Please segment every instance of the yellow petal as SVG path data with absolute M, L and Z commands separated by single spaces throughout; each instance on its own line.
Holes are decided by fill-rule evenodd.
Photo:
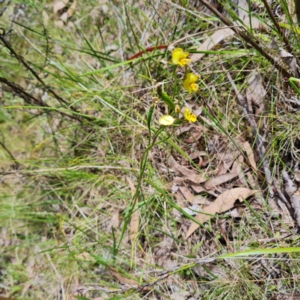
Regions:
M 191 110 L 186 107 L 184 109 L 184 118 L 191 123 L 192 123 L 196 122 L 197 118 L 195 114 L 193 114 Z
M 175 120 L 172 116 L 168 115 L 164 115 L 160 117 L 158 122 L 160 123 L 158 124 L 165 126 L 169 126 L 173 124 Z
M 199 78 L 199 76 L 195 74 L 191 73 L 189 73 L 189 81 L 194 82 L 196 82 Z
M 198 85 L 194 83 L 191 83 L 190 86 L 191 90 L 195 92 L 198 91 Z
M 191 113 L 188 120 L 190 123 L 193 123 L 197 121 L 197 119 L 196 115 Z
M 199 79 L 199 76 L 192 73 L 187 73 L 184 79 L 183 84 L 184 89 L 190 92 L 196 92 L 198 90 L 198 86 L 195 82 Z
M 186 65 L 191 62 L 191 59 L 181 58 L 183 59 L 180 59 L 178 64 L 182 67 Z
M 172 60 L 173 64 L 174 64 L 178 65 L 183 66 L 189 63 L 191 60 L 187 58 L 189 54 L 188 52 L 184 52 L 182 48 L 175 48 L 172 52 Z

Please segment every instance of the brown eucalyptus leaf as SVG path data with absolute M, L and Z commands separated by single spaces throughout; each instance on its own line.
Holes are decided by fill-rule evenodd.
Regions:
M 244 187 L 249 187 L 246 178 L 245 180 L 245 175 L 242 168 L 242 165 L 244 161 L 244 158 L 241 154 L 236 161 L 234 163 L 232 167 L 232 173 L 237 173 L 239 177 L 240 182 L 242 183 Z
M 68 4 L 69 0 L 58 0 L 60 1 L 55 1 L 53 5 L 53 8 L 54 14 L 60 13 L 58 12 L 60 11 Z
M 179 188 L 182 194 L 186 200 L 190 202 L 194 197 L 194 196 L 186 186 L 180 186 Z
M 69 18 L 73 15 L 76 9 L 77 3 L 77 1 L 75 0 L 73 2 L 67 11 L 68 17 Z
M 205 40 L 197 49 L 197 51 L 205 51 L 210 50 L 226 38 L 234 35 L 235 33 L 234 31 L 229 28 L 225 28 L 225 29 L 218 30 Z M 192 62 L 196 62 L 200 60 L 205 54 L 206 53 L 194 53 L 196 54 L 192 54 L 190 58 L 191 58 Z
M 171 169 L 175 172 L 178 172 L 187 177 L 185 178 L 194 183 L 198 183 L 205 182 L 207 179 L 206 175 L 202 174 L 200 174 L 196 171 L 188 168 L 177 163 L 175 159 L 171 156 L 170 156 L 168 160 L 168 164 Z
M 191 184 L 190 187 L 192 188 L 195 193 L 199 193 L 206 192 L 206 189 L 202 186 L 195 184 Z
M 253 73 L 248 80 L 248 87 L 246 91 L 246 97 L 248 101 L 248 103 L 252 103 L 258 107 L 255 111 L 255 115 L 260 115 L 264 110 L 264 103 L 263 101 L 267 93 L 262 83 L 262 78 L 260 74 L 255 71 Z M 250 107 L 249 111 L 252 110 Z
M 117 272 L 114 268 L 110 267 L 109 266 L 110 271 L 117 280 L 122 284 L 127 284 L 134 287 L 138 286 L 138 284 L 135 280 L 125 277 Z
M 292 70 L 294 76 L 298 76 L 298 68 L 296 58 L 290 53 L 283 49 L 279 49 L 278 53 L 279 55 L 287 66 Z
M 213 178 L 207 181 L 204 185 L 205 189 L 210 190 L 221 184 L 233 179 L 234 178 L 238 176 L 238 173 L 229 173 L 221 175 L 220 175 Z
M 195 127 L 193 127 L 189 132 L 189 137 L 184 139 L 184 142 L 190 144 L 188 143 L 193 143 L 197 141 L 203 134 L 203 131 L 201 127 L 199 126 Z
M 257 192 L 255 190 L 251 190 L 247 188 L 234 188 L 224 192 L 218 196 L 216 200 L 210 205 L 203 208 L 202 213 L 197 214 L 195 218 L 201 225 L 207 221 L 217 213 L 221 213 L 226 211 L 230 209 L 234 206 L 235 201 L 239 199 L 242 200 L 247 198 Z M 196 223 L 192 222 L 186 235 L 186 239 L 200 226 Z
M 249 142 L 244 142 L 242 146 L 246 153 L 249 161 L 250 165 L 254 171 L 257 171 L 257 168 L 255 160 L 253 151 L 251 145 L 250 146 Z
M 109 224 L 107 230 L 110 231 L 111 231 L 112 226 L 114 228 L 118 228 L 120 223 L 119 216 L 119 209 L 115 209 Z
M 230 169 L 232 165 L 236 159 L 239 155 L 239 152 L 237 151 L 232 151 L 228 152 L 222 152 L 217 154 L 217 156 L 221 163 L 220 164 L 213 174 L 217 175 L 222 175 L 227 173 Z

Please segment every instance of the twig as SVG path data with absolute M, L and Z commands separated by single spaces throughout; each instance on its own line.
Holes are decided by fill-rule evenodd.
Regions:
M 144 50 L 138 52 L 132 56 L 128 58 L 128 60 L 132 60 L 142 55 L 147 52 L 151 52 L 155 50 L 163 50 L 168 48 L 168 45 L 160 45 L 156 46 L 153 46 L 149 47 Z

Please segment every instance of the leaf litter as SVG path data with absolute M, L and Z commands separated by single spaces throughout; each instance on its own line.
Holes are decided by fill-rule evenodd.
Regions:
M 238 200 L 242 201 L 257 192 L 246 188 L 235 188 L 226 191 L 219 195 L 213 202 L 213 203 L 203 208 L 201 212 L 194 218 L 201 224 L 206 222 L 213 216 L 217 213 L 221 213 L 233 208 L 235 202 Z M 198 224 L 193 222 L 190 227 L 187 234 L 186 233 L 186 238 L 190 237 L 190 236 L 199 226 Z

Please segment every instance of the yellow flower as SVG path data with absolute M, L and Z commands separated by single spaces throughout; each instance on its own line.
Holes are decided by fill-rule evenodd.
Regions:
M 172 60 L 173 64 L 174 64 L 178 65 L 182 67 L 188 64 L 191 60 L 187 58 L 189 54 L 188 52 L 184 52 L 183 49 L 179 48 L 175 48 L 172 52 Z
M 183 81 L 183 85 L 184 89 L 190 92 L 194 92 L 198 91 L 198 84 L 197 86 L 196 82 L 199 78 L 199 76 L 192 73 L 187 73 Z
M 193 114 L 191 110 L 186 107 L 184 109 L 184 114 L 183 114 L 185 119 L 191 123 L 192 123 L 196 122 L 197 118 L 195 114 Z
M 175 119 L 172 116 L 168 115 L 164 115 L 160 117 L 158 122 L 159 122 L 160 125 L 166 126 L 170 126 L 174 123 Z

